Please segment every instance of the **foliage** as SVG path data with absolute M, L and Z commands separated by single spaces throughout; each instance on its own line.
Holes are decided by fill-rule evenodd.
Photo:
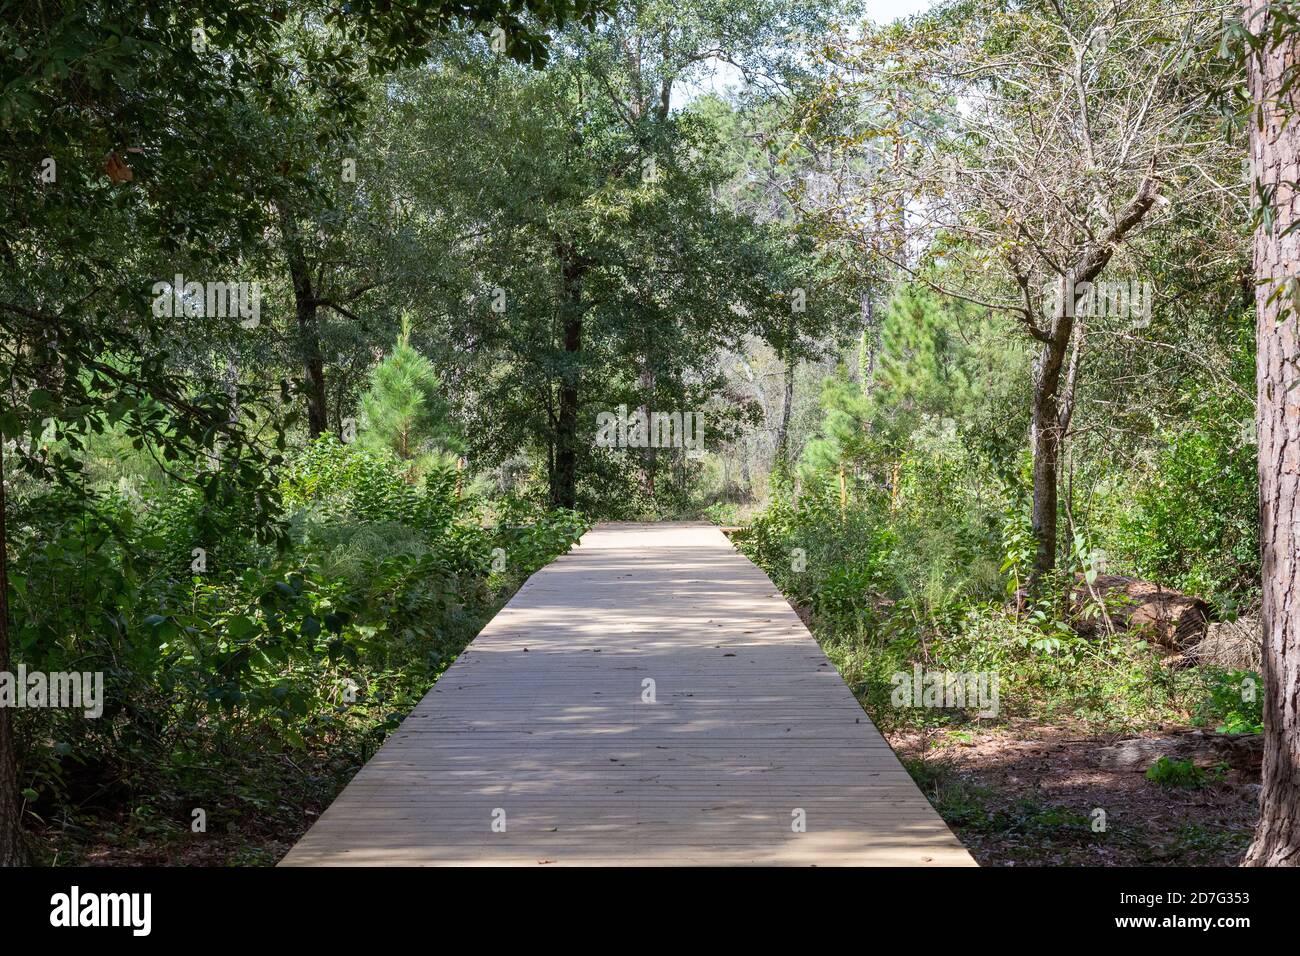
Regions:
M 1174 788 L 1199 788 L 1205 786 L 1209 779 L 1206 771 L 1189 760 L 1182 760 L 1161 756 L 1146 772 L 1145 777 L 1163 787 Z
M 6 496 L 0 566 L 10 571 L 0 664 L 105 673 L 105 717 L 25 710 L 16 719 L 21 771 L 26 812 L 48 832 L 184 832 L 189 807 L 206 806 L 221 823 L 290 832 L 375 748 L 517 584 L 575 542 L 590 518 L 698 518 L 751 526 L 737 540 L 802 611 L 845 677 L 882 725 L 962 723 L 974 710 L 895 707 L 894 676 L 916 667 L 1000 676 L 1000 714 L 1134 727 L 1188 718 L 1228 733 L 1258 731 L 1260 707 L 1239 692 L 1247 673 L 1166 667 L 1145 643 L 1111 628 L 1106 601 L 1072 599 L 1105 568 L 1201 595 L 1225 618 L 1256 601 L 1260 563 L 1253 438 L 1254 322 L 1246 231 L 1251 197 L 1219 108 L 1240 105 L 1231 51 L 1275 47 L 1296 19 L 1286 2 L 1265 37 L 1252 37 L 1220 1 L 1173 10 L 1138 0 L 1127 17 L 1094 3 L 950 2 L 906 23 L 839 29 L 852 10 L 837 0 L 703 0 L 686 8 L 666 2 L 284 3 L 18 2 L 0 25 L 0 108 L 6 212 L 0 234 L 0 471 Z M 597 447 L 596 415 L 621 408 L 700 413 L 708 449 Z M 256 282 L 263 313 L 251 326 L 220 316 L 160 313 L 152 299 L 174 278 Z M 1049 300 L 1078 266 L 1092 278 L 1151 279 L 1153 315 L 1056 315 Z M 1021 834 L 1078 824 L 1029 805 L 1001 814 L 996 825 Z M 981 826 L 981 795 L 951 786 L 939 797 L 971 827 Z M 739 72 L 736 88 L 699 93 L 717 62 Z M 14 794 L 0 793 L 0 858 L 8 835 Z M 1059 507 L 1032 507 L 1059 485 Z
M 104 672 L 106 710 L 98 720 L 61 710 L 21 710 L 18 723 L 30 812 L 40 819 L 76 822 L 105 800 L 127 802 L 169 827 L 184 828 L 191 807 L 204 807 L 230 827 L 254 813 L 267 825 L 300 825 L 282 788 L 301 788 L 304 801 L 326 800 L 406 713 L 524 577 L 570 546 L 586 526 L 576 514 L 513 515 L 492 528 L 472 520 L 476 504 L 457 499 L 454 482 L 407 483 L 399 462 L 325 437 L 291 459 L 284 478 L 293 550 L 215 551 L 204 571 L 190 572 L 191 512 L 200 496 L 173 495 L 165 486 L 134 501 L 113 499 L 100 508 L 82 510 L 24 541 L 12 575 L 16 659 L 31 669 Z M 24 515 L 48 514 L 60 504 L 41 495 L 23 505 Z M 491 565 L 495 546 L 508 556 L 500 570 Z M 293 767 L 317 768 L 306 781 L 296 777 Z
M 1263 695 L 1260 675 L 1251 671 L 1212 671 L 1208 676 L 1206 689 L 1207 693 L 1193 716 L 1193 723 L 1200 726 L 1213 725 L 1216 733 L 1235 734 L 1261 733 L 1263 729 Z
M 1205 595 L 1229 606 L 1248 601 L 1259 575 L 1258 517 L 1256 503 L 1256 450 L 1249 434 L 1253 423 L 1209 407 L 1168 436 L 1152 476 L 1138 487 L 1131 509 L 1121 517 L 1115 538 L 1115 552 L 1129 559 L 1138 573 L 1191 593 Z
M 1145 643 L 1106 625 L 1117 608 L 1100 599 L 1074 607 L 1068 598 L 1079 580 L 1094 582 L 1101 567 L 1172 576 L 1173 564 L 1145 560 L 1166 550 L 1189 560 L 1231 562 L 1221 551 L 1229 527 L 1249 536 L 1250 480 L 1222 481 L 1225 460 L 1246 469 L 1227 436 L 1229 416 L 1205 403 L 1205 429 L 1222 439 L 1223 454 L 1213 454 L 1204 429 L 1181 433 L 1151 474 L 1119 472 L 1076 514 L 1066 500 L 1061 521 L 1074 529 L 1060 568 L 1044 580 L 1036 598 L 1025 593 L 1036 546 L 1029 528 L 1026 459 L 1019 443 L 984 416 L 1014 390 L 985 375 L 961 370 L 1016 366 L 1020 349 L 986 329 L 961 338 L 960 310 L 942 310 L 924 295 L 904 290 L 889 314 L 912 325 L 883 337 L 872 379 L 859 383 L 841 370 L 825 383 L 821 435 L 809 443 L 799 472 L 800 487 L 773 496 L 739 544 L 810 617 L 811 627 L 879 724 L 946 723 L 971 717 L 945 710 L 901 709 L 891 703 L 892 678 L 919 663 L 926 669 L 999 676 L 1001 717 L 1079 718 L 1105 726 L 1140 727 L 1152 719 L 1176 720 L 1204 696 L 1207 677 L 1198 670 L 1169 671 Z M 1240 577 L 1223 580 L 1225 592 L 1244 596 L 1252 579 L 1248 567 Z M 1180 538 L 1179 529 L 1197 522 L 1198 535 Z M 1198 476 L 1208 489 L 1198 495 L 1188 475 Z
M 451 410 L 441 394 L 442 385 L 431 363 L 410 345 L 409 325 L 403 332 L 394 349 L 371 373 L 370 387 L 360 400 L 362 416 L 359 437 L 364 446 L 390 453 L 406 464 L 407 474 L 411 480 L 437 466 L 448 467 L 450 454 L 461 449 L 461 443 L 449 418 Z

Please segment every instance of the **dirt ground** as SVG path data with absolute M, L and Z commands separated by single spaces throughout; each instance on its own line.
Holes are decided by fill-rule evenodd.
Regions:
M 1258 771 L 1247 762 L 1237 767 L 1218 759 L 1195 786 L 1168 786 L 1147 779 L 1148 761 L 1136 767 L 1118 768 L 1112 758 L 1117 744 L 1136 748 L 1186 728 L 1160 728 L 1140 737 L 1099 736 L 1077 726 L 1046 725 L 1024 720 L 992 730 L 969 729 L 901 732 L 887 736 L 926 794 L 981 865 L 1174 866 L 1237 865 L 1245 852 L 1258 814 Z

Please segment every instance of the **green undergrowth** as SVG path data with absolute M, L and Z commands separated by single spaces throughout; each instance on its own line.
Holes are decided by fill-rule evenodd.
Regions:
M 126 853 L 134 843 L 237 834 L 228 857 L 301 831 L 393 730 L 486 622 L 530 574 L 570 547 L 587 525 L 579 514 L 463 495 L 453 471 L 435 469 L 418 481 L 389 456 L 323 438 L 286 462 L 281 483 L 283 533 L 278 542 L 257 542 L 240 501 L 227 502 L 217 523 L 198 494 L 166 484 L 132 495 L 62 496 L 54 490 L 17 501 L 18 526 L 33 529 L 20 540 L 12 570 L 15 656 L 31 670 L 102 672 L 105 710 L 98 719 L 61 709 L 16 710 L 25 812 L 38 860 L 68 862 Z M 22 520 L 40 510 L 41 522 Z

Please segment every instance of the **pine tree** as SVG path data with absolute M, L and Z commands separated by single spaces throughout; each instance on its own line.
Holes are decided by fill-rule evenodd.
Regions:
M 925 418 L 962 420 L 972 403 L 981 400 L 987 388 L 979 344 L 991 338 L 987 320 L 959 303 L 944 303 L 921 286 L 904 286 L 891 300 L 881 325 L 870 377 L 860 351 L 863 380 L 861 385 L 842 373 L 825 381 L 820 403 L 824 414 L 817 438 L 809 442 L 801 462 L 801 474 L 809 481 L 818 473 L 836 476 L 842 502 L 847 503 L 856 482 L 876 471 L 879 484 L 894 490 L 898 481 L 897 454 Z
M 871 401 L 858 384 L 841 371 L 840 375 L 825 380 L 820 401 L 825 413 L 817 438 L 810 441 L 803 452 L 802 469 L 807 479 L 812 479 L 816 473 L 833 473 L 837 480 L 841 509 L 847 506 L 852 482 L 869 456 L 872 448 L 869 420 Z
M 410 344 L 410 324 L 404 321 L 402 332 L 392 352 L 372 372 L 369 389 L 361 400 L 362 419 L 359 439 L 363 447 L 390 453 L 408 464 L 407 477 L 412 480 L 436 467 L 450 467 L 463 448 L 450 417 L 450 408 L 441 395 L 442 384 L 432 364 Z
M 933 295 L 920 287 L 906 286 L 890 302 L 882 329 L 875 398 L 892 432 L 903 435 L 914 429 L 922 415 L 949 416 L 969 398 L 970 384 L 964 365 L 968 350 L 960 336 L 960 323 L 969 318 L 958 306 L 941 304 Z

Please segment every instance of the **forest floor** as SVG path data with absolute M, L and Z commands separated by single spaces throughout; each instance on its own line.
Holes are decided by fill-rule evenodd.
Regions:
M 249 812 L 229 814 L 206 832 L 195 833 L 182 824 L 171 820 L 141 818 L 137 814 L 107 812 L 87 814 L 69 824 L 30 829 L 29 836 L 39 859 L 49 865 L 130 867 L 139 866 L 275 866 L 331 802 L 329 791 L 321 794 L 297 794 L 291 798 L 295 804 L 293 815 L 283 812 L 270 816 Z
M 1027 721 L 1012 721 L 995 729 L 903 731 L 885 735 L 933 804 L 982 866 L 1066 865 L 1071 866 L 1236 866 L 1247 848 L 1258 813 L 1258 769 L 1224 767 L 1195 787 L 1166 787 L 1146 778 L 1145 767 L 1118 769 L 1105 756 L 1121 735 L 1096 733 L 1081 725 Z M 1160 727 L 1140 736 L 1154 738 L 1183 728 Z M 1105 832 L 1094 831 L 1098 808 L 1104 811 Z

